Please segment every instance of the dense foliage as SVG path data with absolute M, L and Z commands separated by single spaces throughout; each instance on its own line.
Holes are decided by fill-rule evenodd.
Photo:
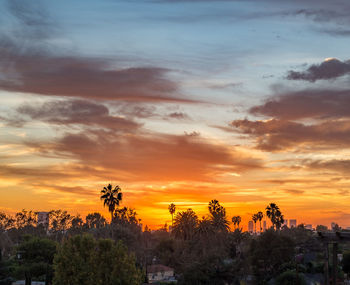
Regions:
M 129 254 L 126 247 L 120 242 L 114 244 L 112 240 L 106 239 L 95 240 L 91 235 L 76 235 L 63 242 L 59 249 L 54 261 L 55 275 L 53 285 L 59 285 L 64 284 L 71 285 L 75 284 L 94 285 L 121 285 L 123 284 L 138 285 L 143 281 L 143 273 L 140 269 L 136 267 L 135 257 Z
M 11 284 L 13 280 L 25 279 L 29 285 L 30 280 L 37 280 L 56 285 L 67 284 L 141 284 L 147 281 L 145 272 L 149 264 L 162 264 L 173 268 L 179 285 L 269 284 L 297 284 L 304 284 L 305 280 L 324 274 L 324 248 L 316 234 L 300 225 L 296 228 L 289 228 L 282 226 L 283 220 L 282 210 L 274 203 L 267 205 L 265 213 L 259 211 L 252 215 L 255 226 L 253 233 L 243 232 L 241 225 L 242 221 L 240 216 L 228 217 L 226 210 L 216 199 L 209 202 L 207 215 L 200 217 L 191 209 L 177 211 L 174 204 L 169 206 L 169 213 L 174 220 L 170 231 L 167 225 L 159 229 L 151 231 L 147 226 L 142 230 L 141 221 L 133 209 L 119 206 L 122 197 L 119 187 L 108 186 L 102 194 L 108 193 L 106 205 L 111 215 L 111 223 L 99 213 L 93 212 L 84 217 L 74 216 L 62 210 L 54 210 L 49 213 L 50 221 L 48 225 L 36 225 L 37 213 L 30 211 L 22 211 L 13 216 L 0 213 L 0 243 L 2 260 L 0 260 L 0 284 Z M 350 255 L 345 253 L 339 272 L 350 273 Z M 262 233 L 261 221 L 264 217 L 269 218 L 273 227 Z M 341 245 L 339 252 L 349 252 L 347 245 Z M 328 231 L 325 226 L 317 226 L 321 231 Z

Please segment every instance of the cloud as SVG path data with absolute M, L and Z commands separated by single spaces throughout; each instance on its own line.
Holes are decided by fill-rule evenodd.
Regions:
M 119 177 L 136 181 L 183 181 L 187 180 L 206 181 L 212 181 L 218 173 L 246 171 L 263 167 L 260 160 L 245 156 L 226 146 L 211 143 L 200 137 L 156 134 L 117 134 L 100 130 L 98 131 L 87 131 L 77 134 L 68 133 L 53 143 L 27 143 L 38 152 L 44 155 L 49 155 L 77 160 L 82 164 L 116 171 Z
M 177 83 L 168 78 L 168 69 L 151 66 L 119 67 L 113 58 L 98 58 L 73 55 L 58 54 L 52 50 L 58 49 L 51 44 L 58 36 L 58 29 L 41 6 L 29 5 L 14 0 L 9 2 L 10 10 L 17 23 L 7 35 L 4 31 L 0 35 L 0 89 L 15 92 L 32 93 L 50 96 L 63 96 L 96 99 L 118 100 L 159 101 L 190 101 L 179 94 Z
M 229 125 L 239 132 L 255 139 L 257 149 L 258 148 L 267 151 L 284 151 L 288 149 L 292 149 L 296 150 L 301 149 L 315 149 L 313 150 L 324 148 L 336 149 L 340 147 L 349 148 L 350 146 L 350 120 L 342 121 L 329 121 L 322 123 L 310 125 L 294 122 L 275 119 L 264 121 L 252 121 L 246 119 L 242 120 L 234 120 Z
M 140 124 L 130 119 L 127 119 L 121 116 L 111 115 L 109 110 L 105 105 L 91 101 L 75 100 L 58 100 L 42 103 L 44 104 L 24 104 L 17 108 L 17 112 L 16 117 L 20 117 L 19 122 L 23 123 L 27 121 L 23 116 L 29 116 L 29 121 L 38 120 L 54 124 L 68 125 L 77 124 L 89 126 L 97 126 L 110 129 L 128 131 L 132 131 L 139 128 Z M 10 117 L 7 121 L 11 124 L 15 121 Z
M 340 159 L 335 159 L 331 160 L 307 160 L 302 163 L 307 166 L 309 168 L 315 170 L 327 170 L 337 172 L 348 175 L 350 174 L 350 160 Z
M 284 192 L 289 194 L 296 195 L 300 195 L 304 193 L 306 191 L 301 190 L 291 189 L 285 189 Z
M 292 80 L 303 80 L 307 81 L 314 82 L 318 80 L 325 80 L 334 79 L 342 76 L 346 74 L 350 73 L 350 61 L 348 60 L 343 62 L 335 58 L 327 59 L 320 64 L 316 64 L 312 65 L 305 71 L 300 72 L 292 70 L 288 72 L 287 79 Z
M 249 109 L 249 113 L 256 116 L 264 116 L 265 120 L 251 120 L 247 119 L 235 120 L 229 123 L 229 127 L 221 127 L 222 130 L 229 131 L 234 131 L 245 135 L 249 138 L 253 139 L 258 149 L 271 152 L 288 150 L 301 151 L 312 151 L 323 149 L 350 148 L 350 90 L 334 90 L 306 89 L 306 90 L 295 92 L 287 92 L 273 96 L 264 103 L 253 107 Z
M 307 89 L 299 92 L 291 92 L 277 95 L 267 100 L 264 104 L 252 107 L 249 111 L 251 114 L 267 116 L 285 120 L 296 120 L 310 118 L 315 118 L 319 119 L 324 118 L 333 118 L 350 117 L 350 90 L 343 90 L 341 91 L 335 90 Z
M 191 118 L 185 113 L 183 112 L 173 112 L 169 114 L 168 117 L 174 119 L 183 120 L 187 120 Z

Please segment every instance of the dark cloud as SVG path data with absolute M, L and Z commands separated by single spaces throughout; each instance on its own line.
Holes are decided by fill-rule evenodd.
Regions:
M 9 2 L 10 11 L 17 21 L 17 25 L 11 29 L 11 33 L 0 33 L 0 89 L 15 92 L 33 93 L 43 95 L 53 95 L 85 98 L 119 100 L 117 99 L 146 101 L 155 100 L 174 100 L 187 101 L 178 94 L 177 84 L 167 77 L 168 69 L 150 66 L 124 68 L 118 67 L 113 59 L 103 58 L 95 58 L 72 55 L 63 55 L 53 51 L 55 47 L 48 43 L 56 37 L 52 30 L 57 30 L 48 16 L 47 12 L 43 11 L 41 6 L 32 5 L 14 0 Z
M 140 127 L 140 124 L 120 116 L 111 115 L 109 110 L 105 105 L 89 101 L 77 100 L 61 100 L 55 101 L 46 102 L 41 105 L 27 104 L 21 106 L 16 110 L 19 115 L 24 115 L 29 116 L 30 120 L 39 120 L 54 124 L 60 124 L 65 125 L 78 124 L 90 126 L 97 126 L 115 130 L 132 131 Z M 22 118 L 22 122 L 26 121 Z
M 231 122 L 229 125 L 239 132 L 255 139 L 257 148 L 267 151 L 284 151 L 288 149 L 301 149 L 305 150 L 308 149 L 327 148 L 336 149 L 340 147 L 350 147 L 350 120 L 342 121 L 331 121 L 310 125 L 289 121 L 274 119 L 263 121 L 251 121 L 246 119 L 244 120 L 236 120 Z
M 293 80 L 303 80 L 307 81 L 314 82 L 318 80 L 325 80 L 334 79 L 342 76 L 346 74 L 350 73 L 350 60 L 343 62 L 335 58 L 331 58 L 322 62 L 321 64 L 314 64 L 307 68 L 307 70 L 301 72 L 297 71 L 289 71 L 286 79 Z
M 183 120 L 187 120 L 191 118 L 185 113 L 183 112 L 173 112 L 169 114 L 168 117 L 174 119 Z
M 254 107 L 250 109 L 250 113 L 256 115 L 262 115 L 285 120 L 295 120 L 309 118 L 333 118 L 350 117 L 350 91 L 348 90 L 341 91 L 333 90 L 304 90 L 304 91 L 281 94 L 274 96 L 265 103 Z
M 257 148 L 267 151 L 282 151 L 286 150 L 305 151 L 320 149 L 335 149 L 340 147 L 345 148 L 350 148 L 350 91 L 346 90 L 322 90 L 312 89 L 275 95 L 269 99 L 264 104 L 252 107 L 249 112 L 254 115 L 268 117 L 264 120 L 234 120 L 229 124 L 229 128 L 225 127 L 220 128 L 226 131 L 235 131 L 245 135 L 255 141 Z
M 157 108 L 153 105 L 149 105 L 144 103 L 136 102 L 138 103 L 132 103 L 128 102 L 130 103 L 125 103 L 116 105 L 114 106 L 118 109 L 118 113 L 119 113 L 128 117 L 135 118 L 143 118 L 141 119 L 155 117 L 159 116 L 157 112 Z
M 67 134 L 56 142 L 46 144 L 42 143 L 38 144 L 32 143 L 28 145 L 45 155 L 49 154 L 79 160 L 82 165 L 114 170 L 126 179 L 167 181 L 184 180 L 211 181 L 219 173 L 232 172 L 240 172 L 263 167 L 261 161 L 244 156 L 225 146 L 213 144 L 199 137 L 153 134 L 116 135 L 115 133 L 100 131 L 92 131 L 78 134 Z

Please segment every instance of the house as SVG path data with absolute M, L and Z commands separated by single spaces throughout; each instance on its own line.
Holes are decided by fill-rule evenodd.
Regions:
M 160 264 L 152 264 L 154 265 L 147 266 L 147 272 L 148 282 L 151 283 L 163 282 L 170 283 L 175 283 L 177 282 L 174 276 L 174 269 Z

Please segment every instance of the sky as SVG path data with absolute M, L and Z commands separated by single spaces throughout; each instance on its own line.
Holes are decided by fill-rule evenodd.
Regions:
M 297 219 L 298 223 L 330 225 L 333 221 L 344 227 L 350 226 L 350 62 L 349 58 L 350 32 L 350 2 L 346 0 L 284 0 L 124 0 L 76 1 L 0 0 L 0 211 L 14 213 L 22 209 L 41 211 L 60 209 L 83 215 L 97 211 L 109 215 L 99 198 L 100 190 L 109 183 L 120 186 L 124 194 L 122 205 L 135 208 L 143 223 L 154 229 L 172 221 L 167 206 L 175 202 L 178 211 L 192 208 L 201 216 L 206 215 L 208 202 L 216 198 L 227 210 L 228 216 L 241 215 L 245 228 L 253 213 L 264 210 L 268 203 L 278 203 L 286 219 Z

